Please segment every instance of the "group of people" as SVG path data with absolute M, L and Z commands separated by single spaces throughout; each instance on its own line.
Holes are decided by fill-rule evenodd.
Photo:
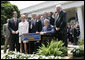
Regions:
M 17 18 L 17 14 L 18 15 L 16 11 L 13 12 L 13 18 L 9 19 L 8 19 L 6 24 L 4 24 L 3 29 L 4 36 L 6 41 L 5 40 L 5 44 L 4 53 L 5 53 L 7 49 L 7 45 L 9 44 L 9 51 L 15 51 L 15 47 L 16 49 L 16 51 L 18 51 L 22 53 L 24 49 L 24 53 L 26 53 L 26 54 L 30 52 L 28 52 L 29 42 L 31 45 L 30 50 L 31 48 L 31 53 L 32 53 L 36 50 L 35 46 L 36 48 L 36 42 L 32 41 L 28 42 L 30 41 L 23 41 L 22 39 L 22 35 L 27 33 L 30 34 L 28 33 L 33 33 L 48 34 L 55 33 L 57 36 L 58 40 L 62 40 L 64 42 L 64 46 L 68 47 L 67 46 L 67 16 L 66 12 L 63 11 L 61 5 L 57 5 L 56 8 L 56 13 L 55 13 L 53 18 L 53 14 L 54 13 L 50 12 L 47 14 L 46 12 L 41 15 L 32 14 L 32 18 L 30 21 L 28 18 L 28 14 L 26 13 L 22 14 L 20 18 Z
M 74 23 L 68 23 L 67 28 L 67 41 L 69 41 L 75 45 L 79 44 L 78 43 L 79 38 L 80 34 L 80 31 L 79 24 L 76 20 Z

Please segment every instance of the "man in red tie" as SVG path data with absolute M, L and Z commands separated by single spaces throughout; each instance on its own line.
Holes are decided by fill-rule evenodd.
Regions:
M 16 19 L 17 21 L 16 17 L 14 20 L 15 24 L 16 27 Z
M 16 45 L 16 50 L 19 51 L 20 51 L 19 48 L 19 37 L 17 33 L 16 32 L 18 29 L 18 24 L 20 21 L 17 17 L 17 12 L 15 10 L 13 13 L 13 18 L 9 20 L 8 27 L 11 33 L 11 37 L 10 48 L 9 50 L 11 51 L 15 51 L 15 47 Z

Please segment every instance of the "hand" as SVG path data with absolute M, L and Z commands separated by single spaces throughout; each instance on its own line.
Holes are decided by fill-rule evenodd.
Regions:
M 12 34 L 16 34 L 16 32 L 12 30 Z
M 35 32 L 38 33 L 40 32 Z
M 57 28 L 56 26 L 56 31 L 59 31 L 60 28 Z
M 71 36 L 74 37 L 74 35 Z
M 16 33 L 17 34 L 20 32 L 17 30 Z
M 6 35 L 3 36 L 6 38 Z
M 31 24 L 30 28 L 32 29 L 33 25 Z
M 40 34 L 45 34 L 47 32 L 40 32 Z

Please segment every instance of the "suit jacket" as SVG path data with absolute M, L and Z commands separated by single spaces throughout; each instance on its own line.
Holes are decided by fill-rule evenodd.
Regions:
M 60 32 L 62 29 L 62 31 L 66 30 L 67 26 L 67 16 L 66 12 L 62 11 L 61 11 L 57 20 L 56 21 L 56 27 L 60 28 Z
M 10 32 L 8 28 L 8 23 L 7 23 L 3 25 L 3 35 L 6 35 L 8 38 L 10 36 Z
M 53 25 L 54 25 L 55 19 L 53 17 L 50 17 L 49 21 L 50 19 L 50 24 Z
M 37 24 L 37 28 L 36 26 L 38 32 L 41 32 L 42 30 L 42 25 L 41 20 L 38 20 Z
M 50 25 L 47 27 L 43 26 L 45 27 L 43 27 L 42 32 L 46 32 L 46 34 L 50 34 L 55 32 L 54 26 Z
M 9 20 L 8 27 L 11 33 L 12 33 L 12 30 L 17 31 L 18 29 L 18 25 L 20 21 L 18 18 L 16 22 L 16 27 L 14 21 L 14 20 L 13 18 Z
M 32 28 L 31 29 L 31 24 L 30 27 L 30 33 L 36 33 L 37 29 L 37 19 L 34 25 L 34 20 L 31 20 L 31 23 L 29 23 L 32 24 Z
M 80 34 L 80 29 L 78 28 L 74 28 L 74 33 L 73 31 L 74 37 L 78 37 Z
M 33 32 L 30 30 L 32 30 L 31 27 L 31 21 L 29 21 L 29 33 Z

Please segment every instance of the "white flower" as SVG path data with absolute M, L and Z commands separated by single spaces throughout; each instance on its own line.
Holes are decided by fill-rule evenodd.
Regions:
M 52 58 L 54 58 L 54 56 L 49 56 Z
M 45 56 L 42 56 L 42 58 L 45 58 Z
M 45 57 L 45 59 L 48 59 L 48 57 Z
M 25 57 L 24 59 L 26 59 Z

